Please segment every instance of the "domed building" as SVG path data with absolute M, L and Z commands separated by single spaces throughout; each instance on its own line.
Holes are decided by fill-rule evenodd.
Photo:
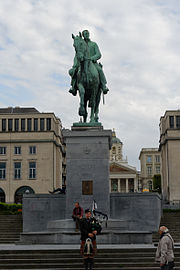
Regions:
M 123 150 L 122 152 L 123 145 L 122 141 L 118 138 L 116 136 L 115 130 L 113 130 L 112 135 L 112 146 L 110 152 L 110 192 L 135 192 L 139 191 L 138 174 L 138 173 L 135 167 L 129 165 L 127 159 L 123 159 Z
M 110 151 L 110 161 L 122 161 L 123 157 L 122 152 L 122 148 L 123 144 L 120 139 L 116 137 L 115 129 L 114 131 L 113 129 L 112 136 L 112 147 Z

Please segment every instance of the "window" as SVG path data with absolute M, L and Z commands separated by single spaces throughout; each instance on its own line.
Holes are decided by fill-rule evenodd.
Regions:
M 152 167 L 151 166 L 147 166 L 147 175 L 152 175 Z
M 174 116 L 169 116 L 169 124 L 170 128 L 174 128 Z
M 19 131 L 19 119 L 15 119 L 15 131 Z
M 34 131 L 38 131 L 38 119 L 36 117 L 34 120 Z
M 112 149 L 112 154 L 116 154 L 116 148 L 114 146 Z
M 111 182 L 111 192 L 117 192 L 118 190 L 118 179 L 112 179 Z
M 29 179 L 35 179 L 36 177 L 36 162 L 29 162 Z
M 160 155 L 155 155 L 155 159 L 156 163 L 160 163 Z
M 51 118 L 47 118 L 46 120 L 47 122 L 46 121 L 47 125 L 47 130 L 51 130 Z
M 147 156 L 147 163 L 151 163 L 152 161 L 152 156 Z
M 14 154 L 16 155 L 20 155 L 21 153 L 21 147 L 19 146 L 15 146 L 14 149 Z
M 25 119 L 21 119 L 21 131 L 25 131 Z
M 32 130 L 32 119 L 27 119 L 27 130 L 30 131 Z
M 6 131 L 6 119 L 2 119 L 2 131 Z
M 40 131 L 44 131 L 44 118 L 41 118 L 40 121 Z
M 176 127 L 179 128 L 180 128 L 180 116 L 176 116 Z
M 0 147 L 0 155 L 6 155 L 6 147 Z
M 29 153 L 32 154 L 36 154 L 36 146 L 30 146 L 29 149 Z
M 21 162 L 15 162 L 14 165 L 14 179 L 20 179 L 21 177 Z
M 5 179 L 6 177 L 6 163 L 4 162 L 0 162 L 0 179 Z
M 160 166 L 156 166 L 156 174 L 160 174 Z
M 12 131 L 12 119 L 8 119 L 8 131 Z

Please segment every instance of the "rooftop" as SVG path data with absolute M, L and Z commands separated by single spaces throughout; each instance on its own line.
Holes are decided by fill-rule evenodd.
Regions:
M 30 114 L 35 113 L 40 113 L 36 108 L 32 107 L 9 107 L 5 108 L 0 108 L 0 114 L 23 114 L 32 113 Z

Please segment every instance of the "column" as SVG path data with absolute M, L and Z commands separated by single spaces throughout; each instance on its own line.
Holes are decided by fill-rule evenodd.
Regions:
M 38 131 L 40 131 L 40 118 L 38 118 Z
M 44 118 L 44 130 L 47 131 L 47 118 Z
M 31 131 L 34 131 L 34 118 L 31 118 Z
M 138 191 L 137 178 L 134 178 L 134 192 L 137 192 Z
M 126 177 L 126 193 L 130 192 L 129 191 L 128 184 L 128 179 Z
M 21 131 L 21 118 L 19 118 L 19 131 Z
M 25 118 L 25 131 L 27 131 L 27 118 Z
M 121 182 L 120 184 L 121 179 L 118 179 L 118 192 L 121 192 Z

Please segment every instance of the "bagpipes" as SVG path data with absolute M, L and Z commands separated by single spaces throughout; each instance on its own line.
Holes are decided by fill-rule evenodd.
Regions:
M 107 227 L 108 215 L 100 211 L 95 210 L 97 209 L 97 205 L 95 200 L 93 200 L 92 209 L 93 216 L 95 219 L 97 224 L 99 224 L 101 226 L 104 220 L 106 223 L 105 223 L 106 225 L 106 229 Z

